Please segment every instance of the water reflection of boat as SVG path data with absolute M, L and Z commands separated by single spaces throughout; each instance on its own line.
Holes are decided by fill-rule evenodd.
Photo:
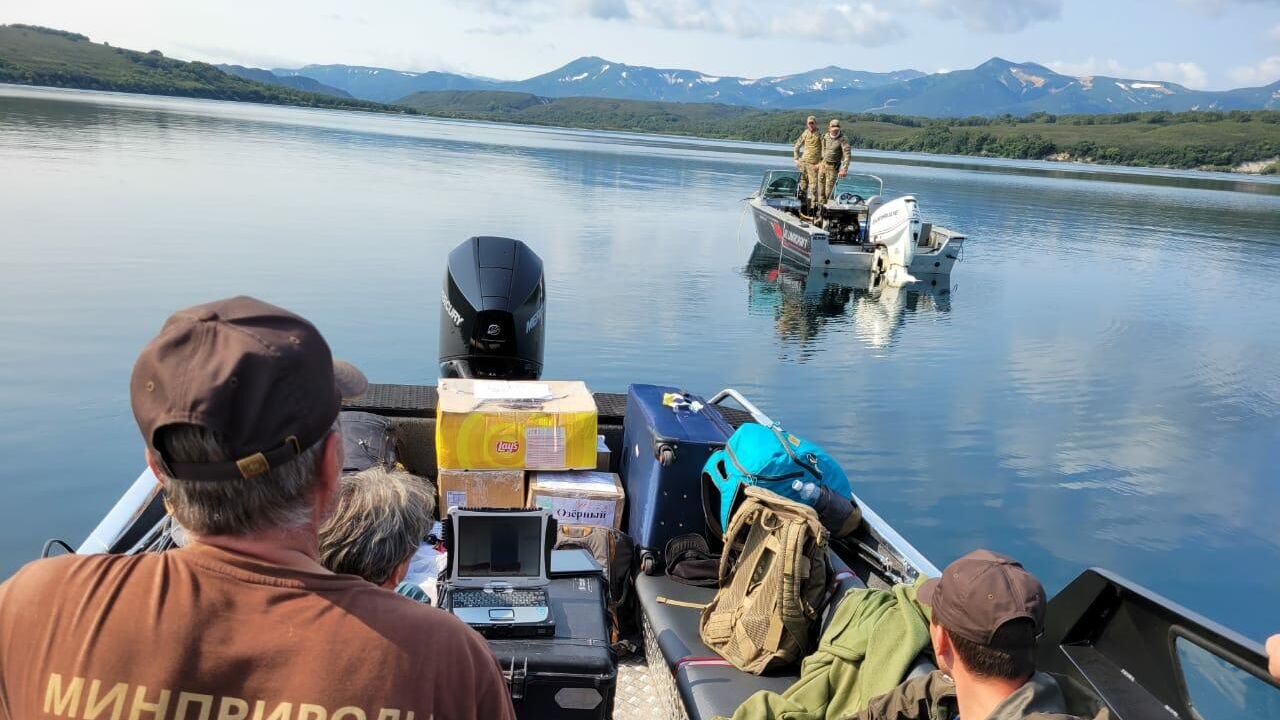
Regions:
M 949 273 L 960 255 L 966 237 L 956 231 L 921 221 L 915 197 L 884 198 L 883 180 L 873 175 L 851 174 L 837 183 L 828 202 L 815 211 L 803 207 L 798 193 L 800 172 L 775 170 L 765 172 L 759 189 L 748 201 L 752 214 L 759 244 L 785 259 L 808 267 L 823 267 L 892 273 L 894 265 L 915 276 Z
M 949 313 L 951 308 L 950 282 L 946 277 L 928 277 L 925 281 L 898 286 L 887 283 L 883 275 L 868 271 L 828 268 L 799 269 L 786 263 L 780 264 L 770 249 L 755 245 L 745 270 L 749 287 L 749 307 L 753 313 L 773 315 L 779 339 L 804 344 L 817 337 L 829 323 L 851 317 L 854 332 L 868 346 L 879 348 L 890 344 L 908 316 L 917 313 Z

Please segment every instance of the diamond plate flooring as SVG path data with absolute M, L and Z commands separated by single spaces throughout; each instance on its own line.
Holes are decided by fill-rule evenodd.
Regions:
M 671 720 L 657 689 L 652 681 L 644 654 L 637 652 L 619 662 L 617 685 L 613 716 L 614 720 Z

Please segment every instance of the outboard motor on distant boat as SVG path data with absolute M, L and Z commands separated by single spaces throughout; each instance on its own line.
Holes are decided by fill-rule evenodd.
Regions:
M 874 210 L 870 218 L 868 234 L 871 242 L 876 246 L 876 256 L 873 261 L 873 271 L 884 274 L 886 285 L 897 287 L 918 280 L 909 273 L 917 240 L 922 228 L 921 220 L 916 199 L 911 196 L 904 196 L 885 203 Z
M 541 259 L 521 241 L 508 238 L 484 236 L 468 238 L 450 253 L 442 290 L 439 344 L 440 377 L 445 378 L 484 378 L 518 380 L 538 379 L 542 371 L 544 350 L 545 284 Z

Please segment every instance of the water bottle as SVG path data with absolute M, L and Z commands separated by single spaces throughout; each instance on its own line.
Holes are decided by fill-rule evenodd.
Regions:
M 799 500 L 810 505 L 814 505 L 822 490 L 814 482 L 804 482 L 797 479 L 792 482 L 792 488 L 795 492 Z

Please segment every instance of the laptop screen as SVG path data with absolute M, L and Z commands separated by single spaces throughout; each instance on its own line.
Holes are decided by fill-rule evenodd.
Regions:
M 542 575 L 543 543 L 543 519 L 540 514 L 487 515 L 463 514 L 457 518 L 456 550 L 458 557 L 456 571 L 459 578 L 537 578 Z

